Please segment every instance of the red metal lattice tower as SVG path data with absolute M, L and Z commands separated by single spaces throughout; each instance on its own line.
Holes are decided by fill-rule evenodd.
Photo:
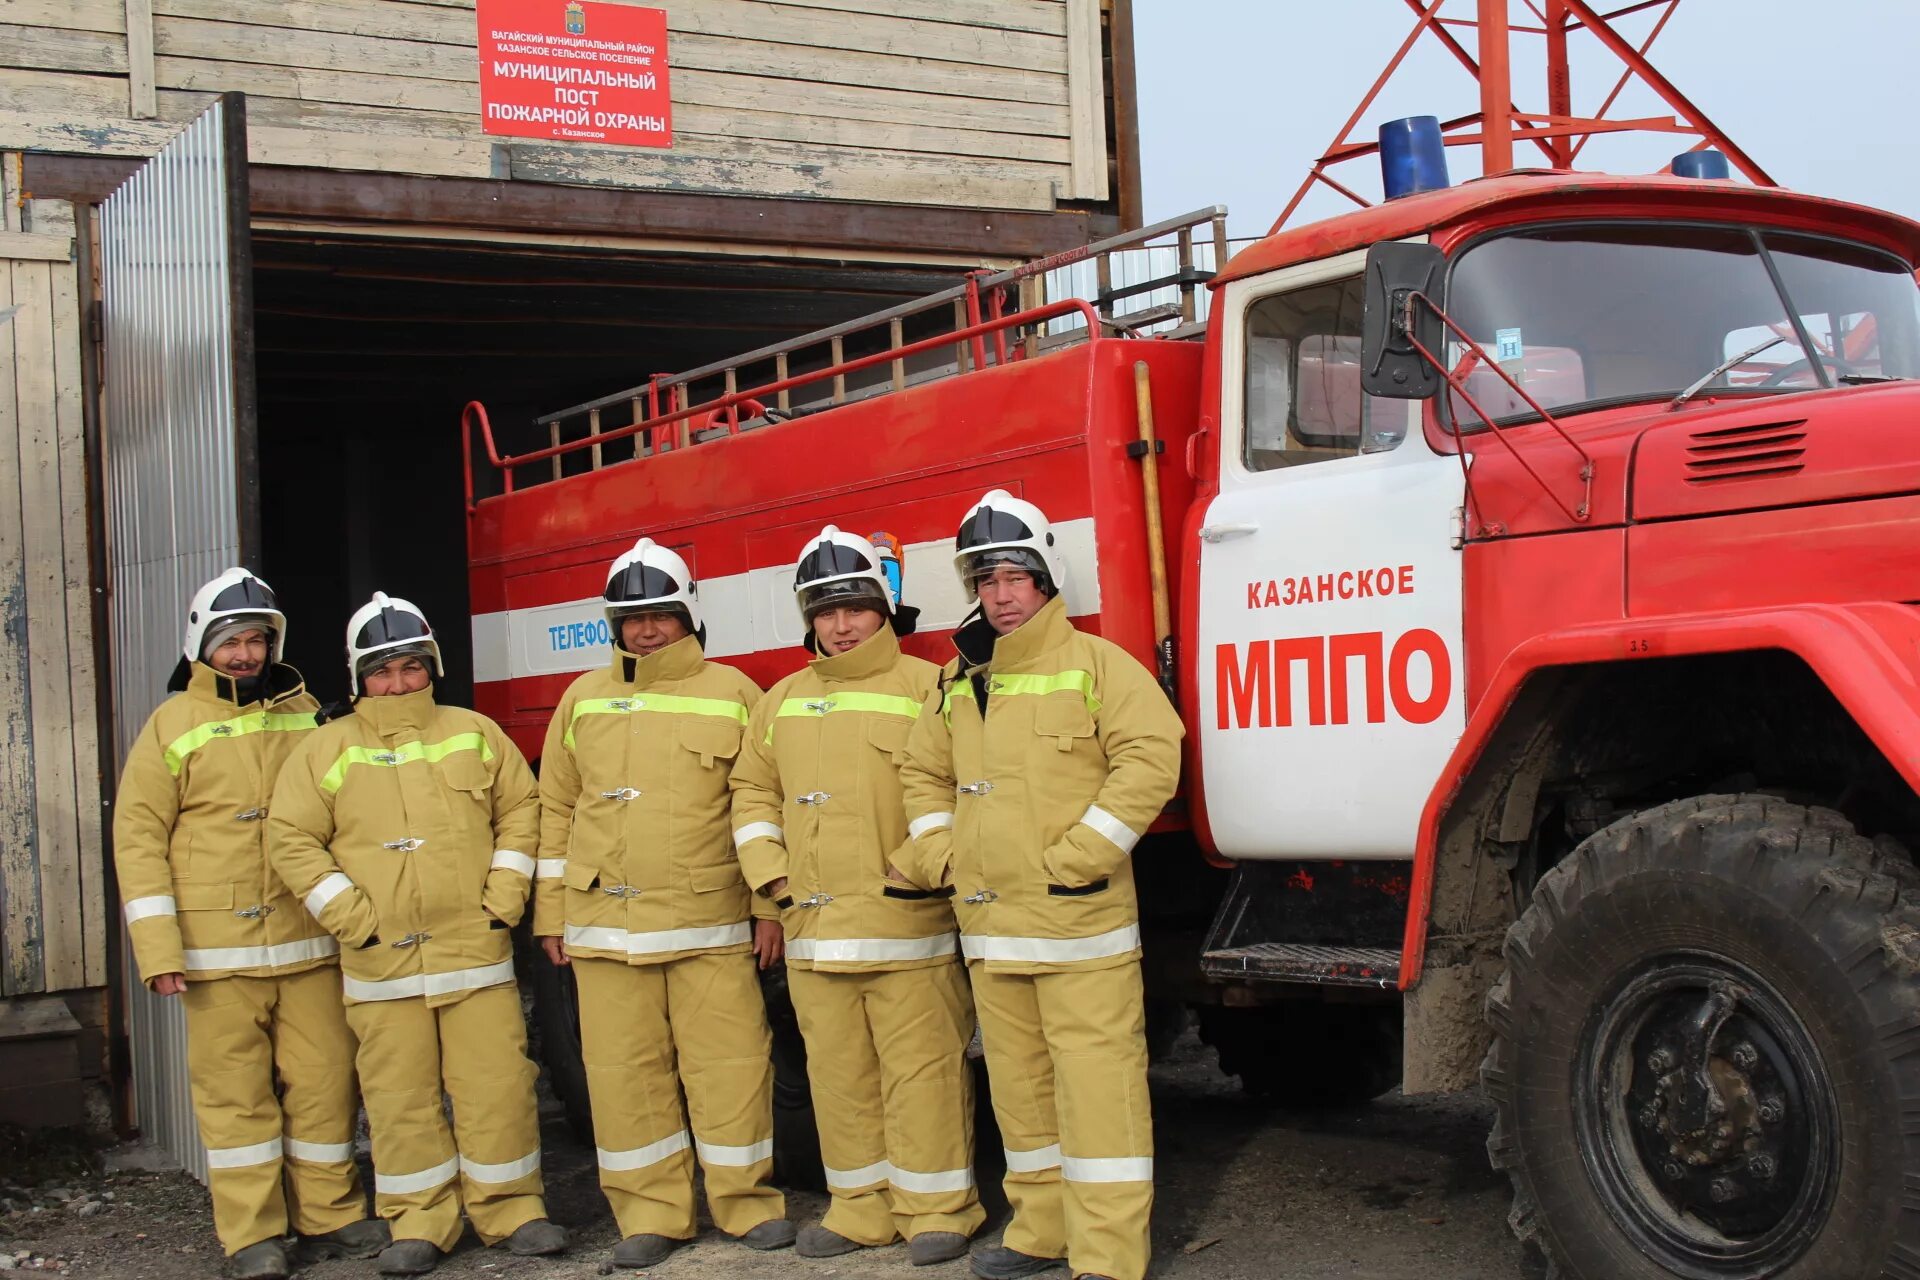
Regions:
M 1725 153 L 1734 167 L 1757 185 L 1776 185 L 1766 172 L 1651 64 L 1647 55 L 1682 0 L 1639 0 L 1602 13 L 1586 0 L 1519 0 L 1537 24 L 1511 21 L 1511 0 L 1473 0 L 1478 9 L 1474 18 L 1442 16 L 1450 0 L 1404 0 L 1416 17 L 1414 26 L 1269 231 L 1280 230 L 1315 184 L 1323 184 L 1365 208 L 1373 203 L 1327 173 L 1332 166 L 1378 153 L 1378 141 L 1354 138 L 1355 129 L 1423 35 L 1439 41 L 1479 84 L 1480 111 L 1441 123 L 1447 146 L 1480 145 L 1486 175 L 1513 169 L 1516 140 L 1537 147 L 1549 168 L 1571 169 L 1584 146 L 1595 134 L 1633 131 L 1671 133 L 1694 138 L 1692 150 L 1715 148 Z M 1584 32 L 1592 36 L 1621 63 L 1620 75 L 1593 116 L 1575 116 L 1568 54 L 1569 38 Z M 1546 111 L 1521 111 L 1514 103 L 1511 74 L 1513 37 L 1543 37 L 1546 50 Z M 1675 114 L 1614 120 L 1607 114 L 1636 80 L 1657 95 Z M 1659 10 L 1648 33 L 1636 44 L 1611 25 L 1616 20 L 1648 10 Z M 1477 33 L 1476 51 L 1468 51 L 1451 29 L 1472 27 Z

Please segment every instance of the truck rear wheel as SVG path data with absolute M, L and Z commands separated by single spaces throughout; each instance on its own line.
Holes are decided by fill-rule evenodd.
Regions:
M 1545 1254 L 1550 1275 L 1571 1280 L 1808 1280 L 1905 1275 L 1920 1250 L 1920 1217 L 1904 1211 L 1898 1188 L 1920 1177 L 1920 1135 L 1901 1100 L 1920 1097 L 1920 981 L 1920 875 L 1897 844 L 1863 839 L 1841 815 L 1760 796 L 1706 796 L 1659 806 L 1597 832 L 1545 875 L 1506 940 L 1507 970 L 1487 999 L 1494 1037 L 1481 1074 L 1497 1113 L 1489 1153 L 1514 1183 L 1513 1230 Z
M 1338 1108 L 1362 1105 L 1400 1084 L 1402 1060 L 1401 1012 L 1398 1004 L 1341 1004 L 1305 1000 L 1254 1007 L 1208 1006 L 1200 1010 L 1199 1031 L 1202 1040 L 1216 1048 L 1222 1073 L 1238 1077 L 1250 1098 L 1277 1106 L 1304 1109 Z

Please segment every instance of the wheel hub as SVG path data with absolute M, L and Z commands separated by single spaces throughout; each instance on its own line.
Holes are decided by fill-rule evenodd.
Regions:
M 1785 1001 L 1754 973 L 1724 957 L 1689 954 L 1660 957 L 1634 976 L 1598 1011 L 1582 1044 L 1581 1124 L 1587 1161 L 1613 1215 L 1643 1248 L 1681 1275 L 1711 1278 L 1768 1275 L 1803 1250 L 1829 1205 L 1837 1158 L 1833 1106 L 1824 1068 L 1806 1031 Z

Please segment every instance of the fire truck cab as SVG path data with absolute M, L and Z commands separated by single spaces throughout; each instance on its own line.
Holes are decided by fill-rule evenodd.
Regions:
M 1515 1182 L 1514 1228 L 1570 1277 L 1891 1276 L 1920 1251 L 1920 1225 L 1896 1189 L 1920 1173 L 1920 1139 L 1905 1118 L 1920 1090 L 1920 870 L 1920 433 L 1920 224 L 1880 211 L 1727 181 L 1516 171 L 1267 236 L 1214 273 L 1209 317 L 1156 339 L 1086 301 L 1037 297 L 1046 265 L 972 280 L 921 305 L 552 414 L 524 452 L 504 455 L 482 410 L 469 409 L 469 519 L 477 701 L 535 755 L 549 710 L 573 675 L 607 658 L 597 599 L 607 562 L 642 534 L 677 547 L 695 568 L 715 655 L 767 684 L 804 660 L 786 566 L 819 525 L 894 531 L 906 545 L 906 599 L 923 610 L 911 649 L 942 662 L 968 605 L 950 568 L 952 527 L 980 492 L 1002 487 L 1047 509 L 1066 548 L 1068 612 L 1162 673 L 1188 726 L 1184 792 L 1136 853 L 1158 1030 L 1176 1031 L 1192 1006 L 1227 1072 L 1302 1104 L 1483 1084 L 1498 1109 L 1490 1154 Z

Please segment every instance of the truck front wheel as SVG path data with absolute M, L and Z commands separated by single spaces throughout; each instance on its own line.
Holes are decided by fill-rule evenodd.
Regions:
M 1861 837 L 1841 815 L 1760 796 L 1707 796 L 1662 805 L 1600 830 L 1542 878 L 1506 941 L 1507 970 L 1487 999 L 1494 1036 L 1481 1076 L 1497 1113 L 1488 1151 L 1514 1183 L 1513 1229 L 1545 1254 L 1551 1275 L 1582 1280 L 1806 1280 L 1903 1275 L 1920 1251 L 1920 1216 L 1905 1209 L 1899 1188 L 1920 1181 L 1920 1128 L 1910 1119 L 1920 1080 L 1920 880 L 1904 849 Z

